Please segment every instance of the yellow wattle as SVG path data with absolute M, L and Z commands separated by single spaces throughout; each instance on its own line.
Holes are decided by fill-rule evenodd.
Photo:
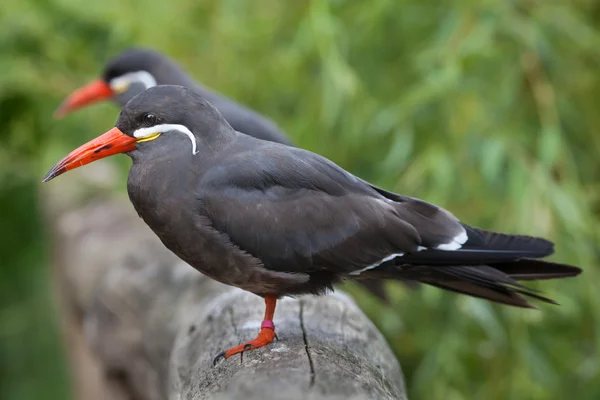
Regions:
M 120 94 L 126 92 L 129 88 L 129 84 L 127 83 L 122 83 L 124 84 L 116 85 L 111 85 L 111 88 L 115 94 Z
M 157 132 L 159 133 L 156 133 L 146 137 L 138 139 L 137 141 L 138 143 L 143 142 L 145 142 L 150 141 L 155 139 L 162 134 L 160 133 L 162 132 Z

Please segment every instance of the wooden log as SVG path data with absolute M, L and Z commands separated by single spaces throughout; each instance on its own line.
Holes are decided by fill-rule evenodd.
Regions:
M 110 195 L 89 197 L 90 187 L 83 183 L 93 181 L 99 171 L 90 169 L 45 187 L 43 199 L 54 242 L 56 288 L 62 305 L 68 344 L 71 349 L 72 369 L 78 384 L 77 397 L 88 399 L 134 399 L 138 400 L 175 399 L 405 399 L 405 389 L 399 364 L 379 332 L 351 300 L 342 293 L 319 297 L 306 296 L 296 299 L 286 298 L 279 302 L 274 320 L 279 340 L 266 347 L 224 360 L 213 367 L 213 358 L 219 351 L 253 338 L 258 332 L 264 309 L 264 301 L 255 295 L 220 284 L 202 275 L 169 252 L 137 216 L 127 200 Z

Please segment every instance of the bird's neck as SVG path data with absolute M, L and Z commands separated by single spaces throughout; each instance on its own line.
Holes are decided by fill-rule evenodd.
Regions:
M 128 191 L 132 202 L 136 208 L 156 209 L 165 208 L 165 202 L 177 195 L 181 198 L 188 196 L 192 196 L 197 183 L 213 160 L 220 158 L 222 153 L 235 139 L 236 132 L 231 130 L 222 135 L 216 135 L 210 141 L 196 136 L 196 153 L 193 153 L 187 136 L 178 136 L 170 138 L 172 146 L 160 146 L 142 151 L 138 150 L 129 153 L 133 161 L 128 178 Z
M 152 227 L 153 223 L 161 221 L 159 217 L 164 210 L 177 208 L 172 202 L 177 200 L 181 200 L 193 192 L 197 177 L 202 171 L 201 161 L 189 152 L 181 152 L 165 154 L 154 157 L 143 156 L 133 157 L 133 163 L 128 176 L 127 187 L 129 197 L 137 212 Z M 152 220 L 146 219 L 152 216 Z

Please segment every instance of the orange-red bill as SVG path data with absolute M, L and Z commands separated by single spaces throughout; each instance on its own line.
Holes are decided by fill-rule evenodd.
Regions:
M 56 118 L 61 118 L 72 111 L 92 103 L 110 98 L 115 94 L 108 84 L 102 80 L 96 80 L 74 91 L 59 107 L 54 114 Z
M 46 182 L 68 171 L 98 160 L 115 154 L 124 153 L 135 149 L 136 138 L 123 134 L 119 129 L 115 127 L 97 138 L 92 140 L 73 151 L 54 166 L 44 177 L 43 182 Z

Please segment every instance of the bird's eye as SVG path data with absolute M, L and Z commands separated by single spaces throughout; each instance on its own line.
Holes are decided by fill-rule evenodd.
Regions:
M 157 121 L 158 118 L 154 114 L 150 113 L 146 113 L 143 118 L 143 122 L 148 126 L 151 126 L 156 125 Z

